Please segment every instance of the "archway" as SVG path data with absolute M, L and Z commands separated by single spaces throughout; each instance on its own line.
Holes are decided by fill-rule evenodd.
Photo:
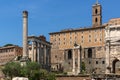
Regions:
M 90 47 L 88 50 L 88 58 L 92 58 L 92 49 Z
M 68 59 L 72 59 L 72 50 L 68 50 Z
M 116 62 L 120 61 L 116 58 L 117 59 L 113 60 L 112 65 L 112 73 L 115 73 L 116 69 Z

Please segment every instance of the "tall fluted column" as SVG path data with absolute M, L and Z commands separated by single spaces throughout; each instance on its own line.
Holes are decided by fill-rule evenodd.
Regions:
M 80 61 L 80 51 L 78 47 L 78 66 L 77 73 L 80 73 L 80 64 L 81 66 Z
M 28 34 L 28 12 L 27 11 L 23 11 L 23 57 L 25 60 L 28 56 L 28 46 L 27 48 L 28 44 L 28 38 L 27 40 Z
M 46 45 L 44 45 L 44 64 L 46 64 Z
M 75 53 L 73 48 L 73 54 L 72 52 L 73 56 L 73 68 L 72 71 L 74 75 L 75 73 Z
M 39 51 L 40 46 L 38 42 L 37 45 L 37 62 L 40 63 L 40 49 Z
M 35 54 L 34 53 L 34 41 L 32 41 L 32 53 L 33 57 L 32 55 L 32 61 L 34 61 Z
M 42 65 L 42 54 L 41 43 L 39 43 L 39 61 Z

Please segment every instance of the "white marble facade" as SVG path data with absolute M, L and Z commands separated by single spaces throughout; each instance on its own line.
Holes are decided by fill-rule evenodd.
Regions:
M 105 28 L 105 37 L 106 51 L 106 73 L 111 73 L 111 72 L 115 73 L 114 69 L 112 68 L 116 65 L 112 65 L 115 63 L 112 63 L 116 60 L 120 60 L 120 25 L 111 25 L 107 24 L 109 25 Z

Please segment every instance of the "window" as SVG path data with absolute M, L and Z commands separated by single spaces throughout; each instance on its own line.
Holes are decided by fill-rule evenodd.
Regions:
M 95 10 L 95 14 L 98 14 L 98 10 L 96 8 Z
M 88 50 L 88 58 L 92 58 L 92 49 L 90 47 Z
M 90 38 L 89 41 L 90 42 L 91 42 Z
M 95 22 L 98 22 L 98 18 L 95 18 Z
M 98 64 L 98 61 L 96 61 L 96 64 Z
M 59 44 L 60 46 L 60 41 Z
M 102 64 L 105 64 L 105 61 L 102 61 Z
M 80 37 L 83 38 L 83 36 Z
M 67 63 L 70 65 L 70 62 Z
M 55 58 L 57 58 L 57 55 L 55 55 Z
M 68 52 L 68 59 L 72 59 L 72 51 L 70 49 Z
M 97 42 L 97 39 L 95 39 L 95 42 Z
M 91 64 L 90 60 L 89 63 L 90 64 Z
M 89 35 L 89 38 L 91 38 L 91 35 Z

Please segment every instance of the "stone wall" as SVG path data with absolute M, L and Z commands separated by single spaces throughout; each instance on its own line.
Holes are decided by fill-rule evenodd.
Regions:
M 58 76 L 57 75 L 56 80 L 90 80 L 90 77 L 88 76 Z

